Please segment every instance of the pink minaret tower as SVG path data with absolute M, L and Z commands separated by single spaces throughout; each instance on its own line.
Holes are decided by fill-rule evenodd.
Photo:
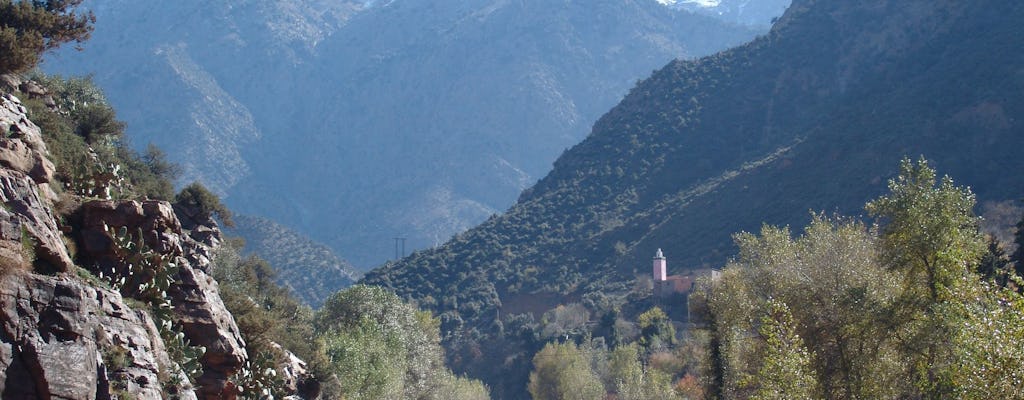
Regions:
M 667 281 L 667 266 L 666 259 L 663 254 L 661 249 L 659 247 L 653 260 L 653 277 L 655 281 Z

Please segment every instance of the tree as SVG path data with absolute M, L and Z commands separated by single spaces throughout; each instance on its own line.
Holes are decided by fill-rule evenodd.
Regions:
M 1000 286 L 1005 286 L 1009 283 L 1008 274 L 1011 272 L 1008 270 L 1010 261 L 1006 258 L 1006 254 L 995 237 L 989 237 L 986 251 L 976 268 L 976 272 L 984 279 L 995 283 Z
M 89 38 L 96 18 L 91 12 L 79 13 L 75 9 L 83 0 L 0 0 L 0 55 L 0 74 L 25 71 L 35 66 L 39 61 L 41 54 L 68 42 L 81 42 Z
M 889 182 L 889 194 L 867 204 L 866 209 L 883 222 L 883 244 L 892 268 L 905 272 L 909 279 L 923 278 L 930 302 L 939 301 L 948 297 L 948 290 L 957 278 L 968 271 L 967 267 L 978 260 L 985 248 L 984 240 L 978 229 L 979 219 L 973 212 L 975 197 L 969 189 L 956 187 L 950 177 L 946 176 L 936 185 L 936 173 L 922 157 L 916 164 L 906 158 L 901 161 L 899 176 Z
M 903 275 L 906 289 L 893 310 L 900 325 L 911 332 L 902 343 L 904 353 L 911 362 L 913 379 L 924 398 L 949 398 L 956 385 L 955 358 L 948 342 L 950 335 L 963 328 L 963 315 L 948 305 L 960 301 L 958 295 L 966 285 L 978 284 L 978 278 L 970 273 L 985 251 L 985 242 L 978 228 L 979 218 L 973 214 L 975 198 L 969 189 L 956 187 L 947 175 L 936 184 L 936 175 L 923 158 L 915 164 L 908 159 L 902 160 L 899 176 L 889 182 L 889 194 L 871 202 L 865 208 L 883 222 L 882 235 L 883 253 L 891 269 Z
M 678 398 L 673 389 L 670 375 L 657 369 L 649 367 L 645 369 L 639 358 L 639 348 L 635 343 L 614 348 L 608 356 L 611 384 L 619 400 L 662 400 Z
M 314 324 L 319 334 L 324 338 L 333 369 L 338 375 L 345 399 L 401 399 L 420 400 L 445 399 L 445 393 L 466 393 L 471 398 L 486 398 L 488 389 L 476 383 L 455 378 L 444 366 L 444 352 L 440 345 L 439 321 L 430 314 L 402 301 L 398 296 L 380 287 L 357 285 L 329 297 L 322 308 L 317 312 Z
M 649 349 L 674 345 L 676 333 L 671 321 L 663 310 L 656 306 L 636 317 L 638 326 L 641 331 L 640 344 Z
M 337 374 L 344 398 L 356 400 L 386 399 L 403 399 L 403 391 L 406 362 L 401 338 L 392 332 L 388 332 L 385 327 L 368 317 L 363 317 L 351 324 L 345 329 L 333 330 L 324 335 L 328 356 L 333 367 L 333 372 Z
M 942 399 L 1024 398 L 1020 383 L 1024 376 L 1024 296 L 975 275 L 986 249 L 973 212 L 974 199 L 969 190 L 955 186 L 947 176 L 938 183 L 928 163 L 903 161 L 900 175 L 890 182 L 890 193 L 868 204 L 867 209 L 880 220 L 877 228 L 868 228 L 855 220 L 831 219 L 815 215 L 803 235 L 794 239 L 787 228 L 764 227 L 760 235 L 745 233 L 735 235 L 739 253 L 714 282 L 702 281 L 694 301 L 706 303 L 708 327 L 708 394 L 715 398 L 893 398 Z M 996 245 L 988 256 L 1001 259 Z M 817 380 L 791 386 L 804 378 Z
M 708 353 L 708 393 L 719 398 L 744 398 L 757 389 L 756 375 L 767 344 L 758 333 L 758 320 L 772 315 L 771 300 L 787 304 L 794 321 L 793 327 L 808 347 L 816 352 L 810 363 L 826 398 L 898 398 L 906 377 L 897 373 L 901 365 L 885 321 L 901 285 L 893 273 L 880 263 L 876 236 L 859 221 L 813 215 L 810 224 L 799 237 L 793 238 L 788 228 L 764 226 L 759 235 L 743 233 L 734 236 L 740 253 L 722 272 L 720 279 L 715 282 L 702 281 L 703 290 L 695 290 L 694 304 L 706 302 L 709 326 Z
M 951 374 L 954 378 L 953 398 L 968 399 L 1024 399 L 1024 353 L 1024 296 L 1010 288 L 1002 287 L 986 282 L 974 282 L 957 287 L 957 297 L 961 300 L 944 306 L 945 311 L 959 316 L 960 328 L 953 332 L 949 345 L 954 353 Z
M 529 378 L 528 390 L 534 400 L 585 400 L 600 399 L 605 396 L 604 386 L 598 377 L 591 368 L 589 360 L 573 342 L 563 344 L 550 343 L 535 355 L 533 359 L 534 369 Z
M 346 397 L 370 399 L 375 398 L 419 398 L 433 383 L 434 374 L 441 368 L 442 351 L 440 347 L 436 321 L 383 288 L 358 285 L 332 295 L 316 315 L 315 326 L 327 339 L 328 352 L 341 380 Z
M 811 355 L 805 347 L 802 339 L 796 332 L 792 315 L 785 303 L 769 299 L 770 314 L 762 318 L 762 324 L 758 331 L 766 342 L 766 346 L 762 364 L 755 379 L 759 387 L 751 399 L 762 400 L 784 400 L 815 399 L 817 392 L 817 383 L 811 365 Z

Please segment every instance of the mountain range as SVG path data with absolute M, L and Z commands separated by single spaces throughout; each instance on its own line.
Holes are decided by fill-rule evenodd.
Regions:
M 255 1 L 216 3 L 194 1 L 150 3 L 94 0 L 86 3 L 97 15 L 96 31 L 81 54 L 58 53 L 43 64 L 47 72 L 93 75 L 128 124 L 129 137 L 138 147 L 154 142 L 185 168 L 181 183 L 199 180 L 219 194 L 237 213 L 267 218 L 329 247 L 358 267 L 367 268 L 392 258 L 393 237 L 405 237 L 409 250 L 434 246 L 509 206 L 518 194 L 546 173 L 559 153 L 581 140 L 599 115 L 616 103 L 637 80 L 673 59 L 703 56 L 752 39 L 759 30 L 663 6 L 652 0 L 608 0 L 581 2 L 482 0 L 451 2 L 404 0 L 387 2 Z

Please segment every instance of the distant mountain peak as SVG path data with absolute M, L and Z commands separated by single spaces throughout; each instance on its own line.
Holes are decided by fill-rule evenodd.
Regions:
M 774 19 L 781 16 L 792 0 L 667 0 L 655 0 L 658 2 L 673 9 L 681 9 L 696 13 L 712 16 L 731 23 L 750 26 L 763 26 L 770 25 Z
M 656 0 L 662 4 L 671 6 L 686 5 L 692 5 L 700 7 L 715 7 L 719 6 L 722 0 Z

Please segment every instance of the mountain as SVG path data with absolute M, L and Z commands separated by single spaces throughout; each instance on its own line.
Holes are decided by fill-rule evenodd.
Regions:
M 329 296 L 341 288 L 348 287 L 359 278 L 359 273 L 346 261 L 340 258 L 326 246 L 311 239 L 300 233 L 264 218 L 240 215 L 233 216 L 234 227 L 225 229 L 225 234 L 246 238 L 246 252 L 269 262 L 274 268 L 277 281 L 290 290 L 295 296 L 314 308 L 319 308 Z
M 768 26 L 772 24 L 775 18 L 779 18 L 790 4 L 792 0 L 657 0 L 665 5 L 711 16 L 733 23 L 750 26 Z
M 269 218 L 327 245 L 360 268 L 380 264 L 392 256 L 392 237 L 406 237 L 409 249 L 432 247 L 508 207 L 519 193 L 546 172 L 559 153 L 582 139 L 598 116 L 618 101 L 635 81 L 671 59 L 703 56 L 750 39 L 759 31 L 661 6 L 653 0 L 549 1 L 476 0 L 453 2 L 410 0 L 383 2 L 276 1 L 256 0 L 230 4 L 193 1 L 150 3 L 92 0 L 97 16 L 96 30 L 80 55 L 61 53 L 45 61 L 46 71 L 79 74 L 92 72 L 128 125 L 130 135 L 137 147 L 153 141 L 184 166 L 183 183 L 201 179 L 239 213 Z
M 672 274 L 722 265 L 734 251 L 730 234 L 757 230 L 762 223 L 801 226 L 808 222 L 810 209 L 861 216 L 864 202 L 883 193 L 901 158 L 925 156 L 940 170 L 969 185 L 981 201 L 1020 199 L 1024 194 L 1023 160 L 1018 152 L 1024 143 L 1024 90 L 1024 29 L 1024 5 L 1009 0 L 958 1 L 796 0 L 768 34 L 744 46 L 694 61 L 675 60 L 645 79 L 596 123 L 589 137 L 560 156 L 549 174 L 521 195 L 515 206 L 435 249 L 425 250 L 368 273 L 362 282 L 389 287 L 440 314 L 458 368 L 472 374 L 483 364 L 512 360 L 520 348 L 506 346 L 513 315 L 529 311 L 535 315 L 561 304 L 580 302 L 597 316 L 609 297 L 639 301 L 634 295 L 656 249 L 663 248 Z M 516 386 L 525 378 L 509 369 L 486 377 L 491 387 Z

